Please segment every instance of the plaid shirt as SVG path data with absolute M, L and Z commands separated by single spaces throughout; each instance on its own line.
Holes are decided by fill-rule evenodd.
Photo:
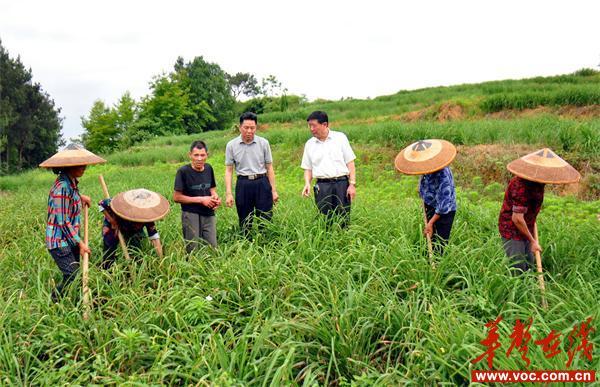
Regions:
M 513 177 L 510 181 L 506 190 L 504 199 L 500 214 L 498 223 L 501 236 L 506 239 L 521 240 L 527 240 L 527 238 L 520 232 L 512 221 L 512 213 L 518 213 L 524 214 L 524 218 L 527 226 L 531 234 L 534 235 L 534 225 L 538 214 L 542 206 L 544 195 L 544 184 L 533 182 L 517 177 Z
M 71 180 L 66 174 L 60 173 L 49 193 L 48 200 L 47 215 L 46 238 L 46 245 L 48 249 L 52 249 L 61 247 L 76 246 L 81 240 L 79 236 L 81 205 L 81 199 L 77 185 L 77 180 Z

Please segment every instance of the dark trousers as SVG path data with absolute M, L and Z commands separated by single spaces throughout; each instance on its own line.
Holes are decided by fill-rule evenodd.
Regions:
M 103 269 L 107 270 L 113 265 L 116 260 L 116 253 L 120 243 L 118 237 L 111 233 L 103 235 L 103 258 L 101 266 Z M 133 248 L 139 250 L 142 248 L 142 241 L 145 237 L 144 232 L 141 232 L 130 235 L 123 234 L 124 239 L 128 248 Z M 139 256 L 136 253 L 135 257 Z
M 270 220 L 272 216 L 273 200 L 271 184 L 266 176 L 254 180 L 239 178 L 237 179 L 235 192 L 236 200 L 236 207 L 238 215 L 240 228 L 247 238 L 252 228 L 253 218 L 255 215 L 265 220 Z
M 334 220 L 339 220 L 341 228 L 345 228 L 348 226 L 350 218 L 351 202 L 347 194 L 349 183 L 347 179 L 332 181 L 318 181 L 313 188 L 315 197 L 316 204 L 320 212 L 326 216 L 328 226 L 332 225 Z
M 530 242 L 527 240 L 517 240 L 502 238 L 503 246 L 506 254 L 510 261 L 511 267 L 511 271 L 513 275 L 518 275 L 529 270 L 534 270 L 536 267 L 536 262 L 535 257 L 530 248 Z
M 63 275 L 62 280 L 53 292 L 52 296 L 54 300 L 59 296 L 63 296 L 66 290 L 66 288 L 74 279 L 80 266 L 79 257 L 80 257 L 79 250 L 79 246 L 71 246 L 67 247 L 60 247 L 49 250 L 50 254 L 61 271 Z
M 452 211 L 446 214 L 440 215 L 440 218 L 434 223 L 432 241 L 434 252 L 439 255 L 442 255 L 445 247 L 449 239 L 455 215 L 455 211 Z M 428 222 L 434 215 L 435 213 L 435 208 L 426 204 L 425 205 L 426 213 Z
M 182 226 L 186 249 L 188 254 L 200 246 L 200 239 L 215 248 L 217 247 L 216 216 L 204 216 L 199 214 L 186 211 L 182 211 Z

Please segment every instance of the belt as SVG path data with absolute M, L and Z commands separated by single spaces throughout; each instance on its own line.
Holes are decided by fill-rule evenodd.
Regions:
M 243 180 L 255 180 L 267 176 L 266 172 L 262 174 L 244 175 L 238 175 L 237 178 Z
M 317 178 L 317 182 L 320 183 L 326 183 L 331 182 L 344 181 L 348 180 L 348 176 L 347 175 L 343 175 L 345 176 L 341 176 L 332 178 Z

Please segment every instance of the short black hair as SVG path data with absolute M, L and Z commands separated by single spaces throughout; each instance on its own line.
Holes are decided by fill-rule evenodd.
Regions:
M 197 140 L 193 142 L 190 147 L 190 152 L 192 152 L 194 148 L 198 149 L 199 150 L 205 149 L 208 153 L 208 149 L 207 146 L 205 142 L 200 140 Z
M 52 170 L 54 174 L 59 175 L 62 173 L 65 174 L 69 174 L 73 168 L 77 168 L 83 166 L 87 166 L 85 165 L 80 165 L 76 166 L 69 166 L 53 167 Z
M 311 120 L 316 120 L 321 124 L 325 123 L 326 122 L 328 123 L 329 121 L 327 113 L 326 113 L 322 111 L 314 111 L 307 117 L 307 122 Z
M 257 124 L 258 119 L 256 114 L 252 112 L 245 112 L 240 116 L 239 123 L 242 124 L 244 120 L 251 120 L 255 122 Z

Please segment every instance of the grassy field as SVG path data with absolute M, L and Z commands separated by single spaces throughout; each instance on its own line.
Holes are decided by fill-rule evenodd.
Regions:
M 476 84 L 467 84 L 445 87 L 433 87 L 410 91 L 402 90 L 395 94 L 362 100 L 352 98 L 341 101 L 331 101 L 319 100 L 313 103 L 290 107 L 286 112 L 270 112 L 262 116 L 263 122 L 288 122 L 303 121 L 310 112 L 318 108 L 329 112 L 331 116 L 339 120 L 374 119 L 386 120 L 392 118 L 398 118 L 407 113 L 428 109 L 430 113 L 435 113 L 448 104 L 460 106 L 464 117 L 476 117 L 506 109 L 522 110 L 541 106 L 587 106 L 600 104 L 600 72 L 592 70 L 583 70 L 573 74 L 550 77 L 541 77 L 519 80 L 509 80 L 495 81 Z
M 49 294 L 60 273 L 44 247 L 46 196 L 54 178 L 50 172 L 36 171 L 0 179 L 0 327 L 0 384 L 97 384 L 336 385 L 460 385 L 469 384 L 470 370 L 486 368 L 470 362 L 484 351 L 485 323 L 502 314 L 499 333 L 502 345 L 493 363 L 496 369 L 525 369 L 517 350 L 506 357 L 515 320 L 533 318 L 532 342 L 557 329 L 565 340 L 572 328 L 591 316 L 595 327 L 600 319 L 600 179 L 600 119 L 596 117 L 566 117 L 553 110 L 507 118 L 491 117 L 480 108 L 487 97 L 520 93 L 561 94 L 560 83 L 592 95 L 600 81 L 598 75 L 572 76 L 427 89 L 366 101 L 343 101 L 309 105 L 287 115 L 265 114 L 260 134 L 271 140 L 281 200 L 265 233 L 251 242 L 239 239 L 235 209 L 218 209 L 218 250 L 204 248 L 189 256 L 184 255 L 179 205 L 158 225 L 166 254 L 160 260 L 147 249 L 142 263 L 131 266 L 122 260 L 108 272 L 99 269 L 101 215 L 92 207 L 90 225 L 92 253 L 90 278 L 94 305 L 90 321 L 82 320 L 80 288 L 72 288 L 71 297 L 59 304 L 51 304 Z M 537 279 L 533 274 L 517 278 L 510 276 L 497 230 L 497 219 L 507 178 L 505 162 L 546 145 L 581 170 L 585 178 L 577 189 L 548 189 L 539 222 L 549 309 L 541 309 Z M 302 171 L 299 167 L 303 144 L 310 135 L 304 123 L 306 111 L 315 108 L 330 111 L 333 127 L 347 133 L 357 153 L 357 194 L 349 230 L 326 230 L 312 200 L 301 198 Z M 417 178 L 396 175 L 391 162 L 400 148 L 421 137 L 446 138 L 459 146 L 459 155 L 452 166 L 458 186 L 458 210 L 450 245 L 434 271 L 429 264 L 422 232 L 422 213 L 416 190 Z M 89 168 L 79 186 L 96 201 L 102 199 L 97 174 L 103 174 L 112 193 L 143 186 L 171 198 L 175 170 L 186 161 L 187 146 L 197 136 L 162 138 L 107 156 L 109 164 Z M 220 194 L 224 196 L 224 146 L 237 133 L 228 129 L 200 136 L 208 142 Z M 412 123 L 394 116 L 420 109 L 432 109 L 462 99 L 465 113 L 450 120 L 427 114 Z M 560 354 L 549 360 L 537 345 L 530 344 L 531 369 L 566 369 L 566 345 L 563 341 Z M 577 354 L 571 369 L 600 370 L 599 337 L 597 332 L 589 337 L 595 348 L 592 362 Z

